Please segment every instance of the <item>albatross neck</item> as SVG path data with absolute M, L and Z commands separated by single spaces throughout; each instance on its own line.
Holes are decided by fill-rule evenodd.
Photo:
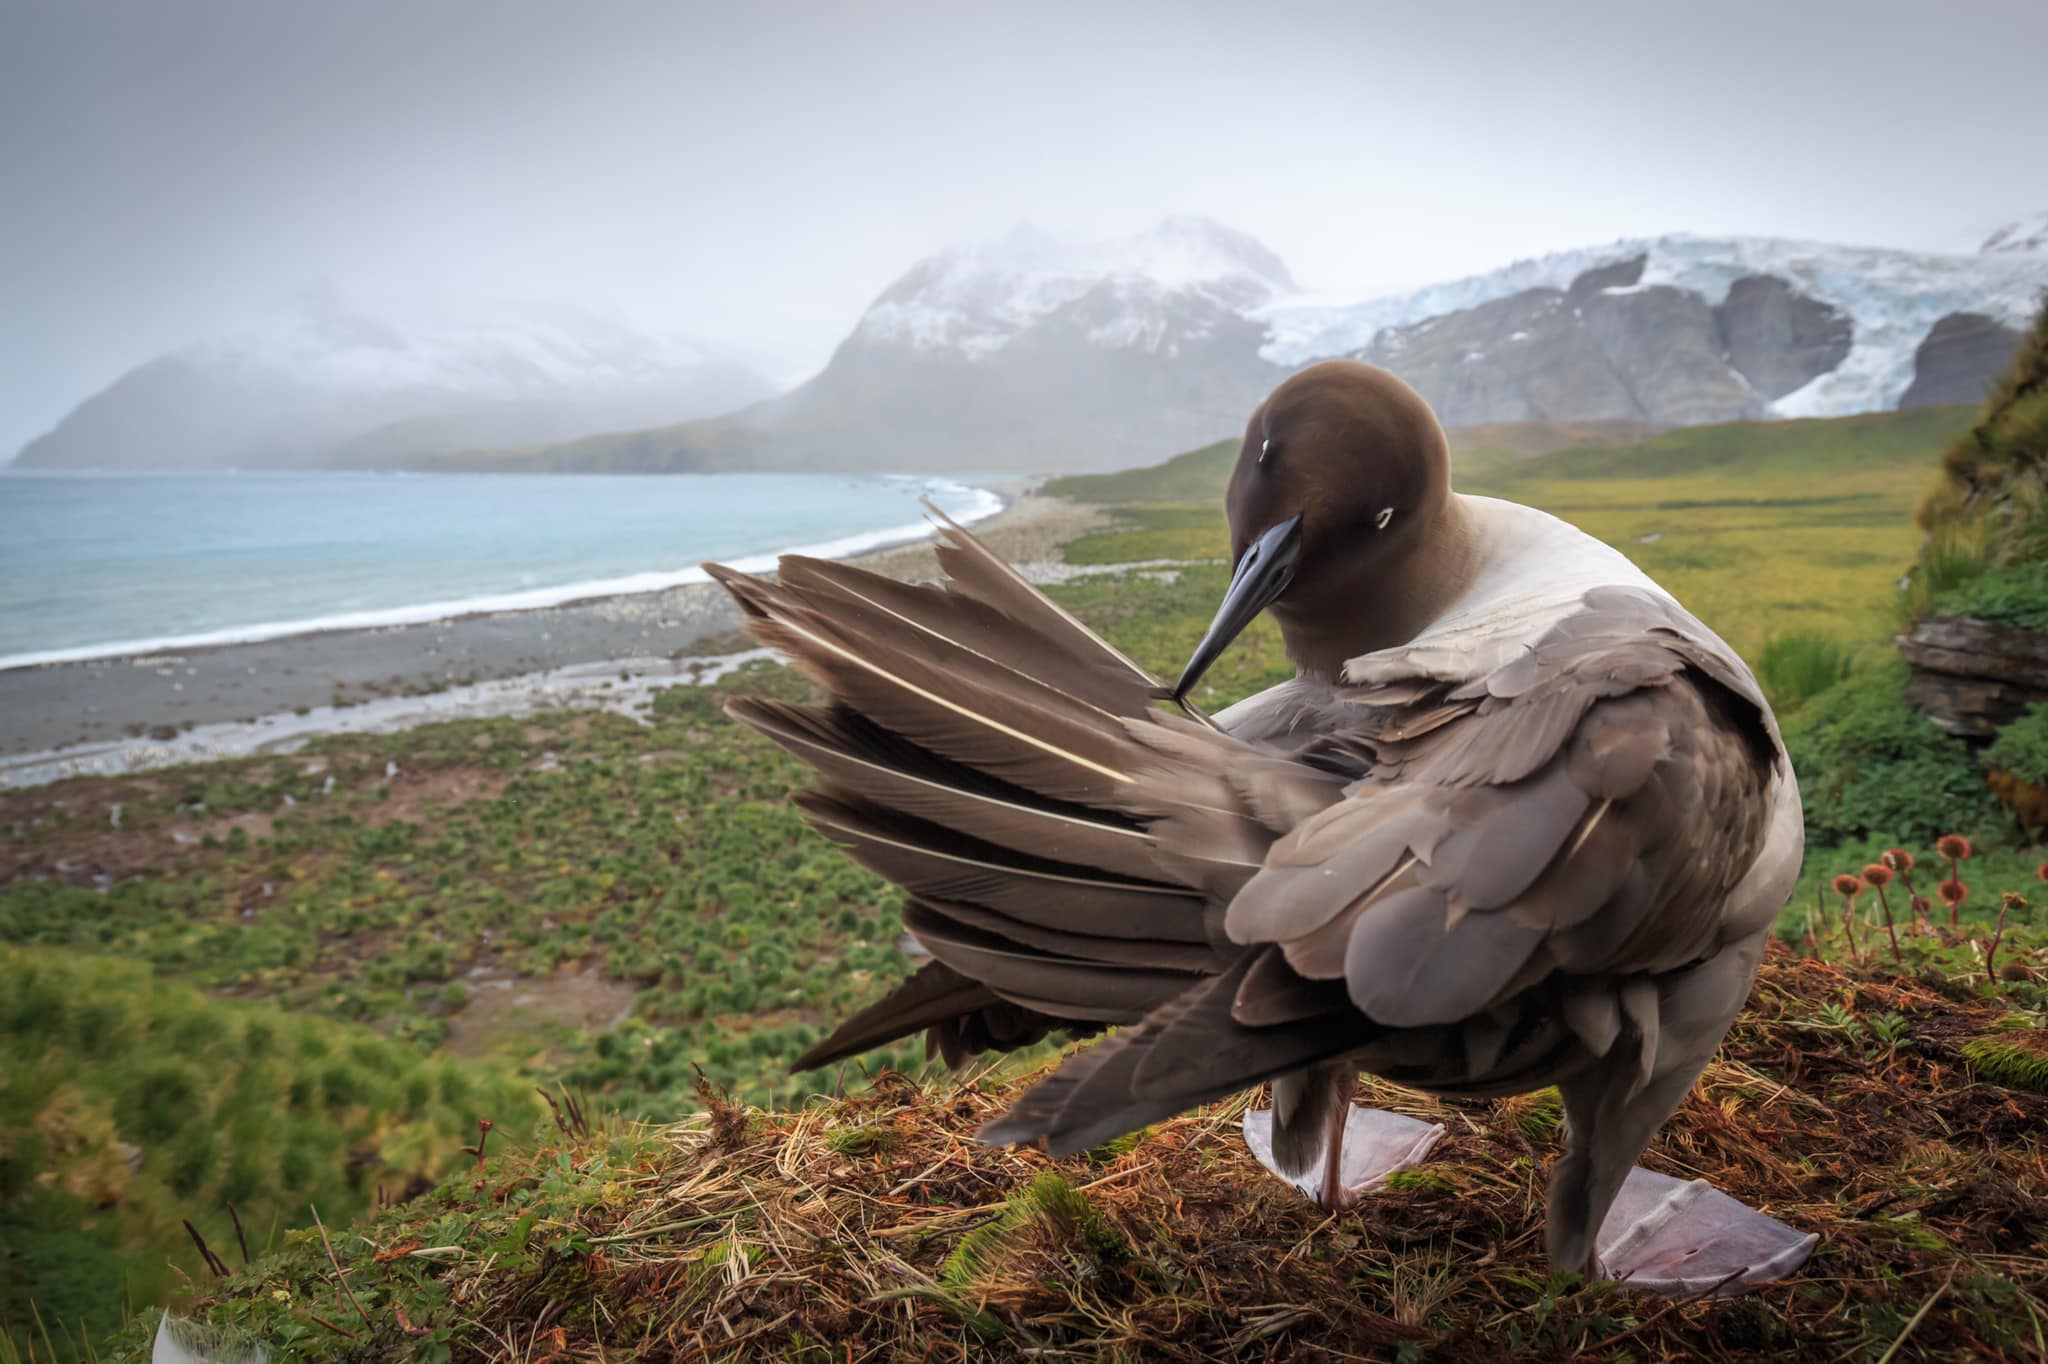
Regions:
M 1465 594 L 1479 573 L 1482 555 L 1474 516 L 1464 496 L 1449 492 L 1427 523 L 1416 526 L 1396 555 L 1361 554 L 1313 583 L 1301 582 L 1271 609 L 1281 629 L 1287 654 L 1304 676 L 1327 682 L 1337 682 L 1346 660 L 1409 642 Z

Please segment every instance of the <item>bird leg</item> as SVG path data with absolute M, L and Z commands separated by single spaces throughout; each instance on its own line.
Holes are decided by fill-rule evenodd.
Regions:
M 1728 953 L 1687 972 L 1674 973 L 1659 984 L 1653 1007 L 1629 1010 L 1639 1019 L 1595 1065 L 1559 1080 L 1565 1111 L 1565 1149 L 1551 1169 L 1545 1236 L 1553 1269 L 1605 1275 L 1643 1290 L 1678 1297 L 1736 1293 L 1789 1274 L 1803 1264 L 1818 1238 L 1784 1225 L 1697 1180 L 1683 1181 L 1635 1167 L 1633 1163 L 1694 1084 L 1745 996 L 1755 967 L 1743 955 Z
M 1336 1089 L 1335 1102 L 1331 1103 L 1324 1118 L 1322 1143 L 1324 1175 L 1318 1202 L 1325 1208 L 1335 1210 L 1349 1208 L 1359 1195 L 1345 1187 L 1342 1179 L 1344 1140 L 1352 1096 L 1356 1088 L 1356 1072 L 1346 1071 Z
M 1357 1078 L 1354 1070 L 1336 1079 L 1309 1073 L 1310 1097 L 1303 1098 L 1298 1087 L 1275 1084 L 1275 1110 L 1247 1110 L 1242 1124 L 1248 1147 L 1263 1165 L 1324 1208 L 1339 1209 L 1353 1206 L 1364 1194 L 1379 1189 L 1395 1171 L 1419 1165 L 1445 1133 L 1444 1127 L 1385 1111 L 1355 1108 L 1349 1103 Z M 1289 1132 L 1304 1120 L 1313 1122 L 1317 1142 L 1306 1160 L 1298 1152 L 1300 1134 Z M 1283 1118 L 1276 1129 L 1276 1112 Z

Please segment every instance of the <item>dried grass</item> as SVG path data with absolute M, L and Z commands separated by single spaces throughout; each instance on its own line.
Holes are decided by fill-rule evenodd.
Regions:
M 1673 1304 L 1546 1274 L 1541 1252 L 1542 1169 L 1554 1151 L 1554 1111 L 1543 1097 L 1455 1105 L 1369 1081 L 1363 1101 L 1444 1121 L 1450 1132 L 1426 1168 L 1347 1213 L 1326 1214 L 1259 1169 L 1236 1134 L 1243 1100 L 1167 1121 L 1116 1149 L 1053 1163 L 1037 1151 L 988 1149 L 973 1138 L 1020 1081 L 921 1084 L 888 1074 L 854 1094 L 786 1112 L 713 1110 L 659 1134 L 654 1153 L 530 1235 L 555 1250 L 510 1257 L 491 1217 L 511 1218 L 519 1178 L 476 1196 L 475 1244 L 413 1264 L 416 1287 L 439 1295 L 411 1315 L 436 1323 L 456 1358 L 603 1359 L 1432 1359 L 1962 1359 L 2039 1358 L 2048 1308 L 2047 1096 L 1982 1078 L 1965 1051 L 1987 1035 L 2031 1049 L 2033 1019 L 1938 983 L 1856 972 L 1774 951 L 1744 1021 L 1644 1162 L 1667 1173 L 1701 1177 L 1823 1240 L 1797 1278 L 1740 1299 Z M 568 1169 L 604 1151 L 604 1137 L 532 1154 L 534 1170 Z M 360 1291 L 389 1266 L 366 1255 L 351 1275 Z M 262 1293 L 266 1283 L 230 1280 L 215 1303 Z M 391 1324 L 363 1349 L 407 1352 Z M 1882 1029 L 1842 1027 L 1847 1015 L 1903 1019 Z M 352 1356 L 357 1345 L 329 1334 L 322 1346 Z

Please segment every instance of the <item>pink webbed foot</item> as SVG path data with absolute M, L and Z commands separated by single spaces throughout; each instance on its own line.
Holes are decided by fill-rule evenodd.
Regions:
M 1630 1171 L 1596 1238 L 1597 1259 L 1606 1277 L 1648 1292 L 1678 1298 L 1712 1295 L 1733 1296 L 1760 1284 L 1784 1278 L 1802 1266 L 1819 1240 L 1750 1208 L 1702 1180 L 1683 1180 L 1636 1167 Z
M 1443 1126 L 1384 1111 L 1352 1107 L 1346 1112 L 1340 1156 L 1333 1170 L 1330 1166 L 1327 1151 L 1303 1173 L 1292 1177 L 1280 1171 L 1272 1152 L 1273 1117 L 1270 1110 L 1247 1110 L 1242 1128 L 1248 1146 L 1260 1163 L 1324 1207 L 1347 1208 L 1365 1194 L 1383 1188 L 1391 1173 L 1421 1164 L 1446 1131 Z

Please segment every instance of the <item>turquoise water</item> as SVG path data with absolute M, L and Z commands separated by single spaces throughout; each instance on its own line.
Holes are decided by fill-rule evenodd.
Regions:
M 485 610 L 515 609 L 702 580 L 700 560 L 751 561 L 787 548 L 840 556 L 923 532 L 920 496 L 962 519 L 979 519 L 1000 506 L 993 493 L 943 480 L 812 475 L 615 476 L 167 473 L 0 476 L 0 666 L 276 637 L 310 630 L 396 624 Z

